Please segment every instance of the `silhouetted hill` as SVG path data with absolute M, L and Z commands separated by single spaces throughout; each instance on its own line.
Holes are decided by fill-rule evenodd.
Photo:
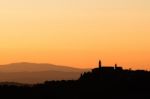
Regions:
M 5 65 L 1 65 L 0 68 L 0 82 L 10 82 L 27 83 L 41 83 L 47 80 L 70 80 L 74 79 L 74 80 L 79 78 L 81 73 L 89 70 L 87 69 L 79 69 L 65 66 L 61 66 L 50 64 L 43 64 L 29 63 L 24 62 L 20 63 L 16 63 Z
M 28 84 L 10 83 L 8 82 L 0 83 L 0 97 L 3 97 L 4 99 L 8 98 L 21 99 L 26 99 L 30 98 L 37 99 L 150 99 L 150 71 L 138 70 L 124 70 L 120 65 L 118 68 L 117 63 L 113 66 L 106 67 L 101 65 L 101 61 L 99 61 L 99 65 L 98 68 L 92 69 L 91 71 L 82 73 L 80 77 L 76 80 L 60 80 L 54 81 L 48 80 L 43 83 L 27 85 Z M 45 75 L 48 75 L 49 71 L 44 75 L 39 75 L 44 73 L 39 72 L 37 77 L 37 78 L 41 76 L 45 78 Z M 60 72 L 59 70 L 57 74 L 55 70 L 56 76 L 54 76 L 56 79 Z M 69 73 L 65 75 L 69 76 Z M 18 79 L 22 79 L 23 80 L 22 78 L 18 78 Z M 32 73 L 29 75 L 33 75 Z M 16 74 L 14 75 L 18 75 L 20 74 Z M 33 80 L 36 78 L 32 78 Z M 24 78 L 26 78 L 27 77 L 22 77 Z M 50 74 L 53 75 L 55 74 Z
M 138 70 L 134 71 L 128 70 L 124 70 L 120 67 L 114 66 L 116 67 L 102 67 L 100 64 L 99 68 L 96 68 L 89 72 L 84 72 L 78 80 L 73 80 L 45 81 L 45 83 L 30 85 L 23 85 L 16 83 L 8 83 L 8 82 L 0 84 L 0 96 L 4 98 L 26 99 L 30 98 L 45 99 L 149 99 L 150 97 L 149 95 L 150 91 L 150 72 L 148 71 Z
M 106 68 L 103 67 L 102 69 L 100 68 L 93 69 L 91 72 L 85 72 L 85 73 L 81 75 L 80 79 L 76 80 L 72 80 L 52 81 L 47 81 L 44 83 L 32 85 L 22 85 L 14 83 L 2 84 L 0 86 L 0 96 L 6 98 L 25 99 L 29 98 L 46 99 L 93 99 L 149 99 L 150 87 L 149 82 L 150 84 L 150 72 L 148 71 L 136 70 L 138 71 L 125 70 L 118 68 L 114 69 L 110 67 L 106 67 Z

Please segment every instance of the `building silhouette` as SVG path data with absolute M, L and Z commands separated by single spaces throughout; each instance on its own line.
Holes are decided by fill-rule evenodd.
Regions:
M 103 66 L 101 60 L 99 60 L 98 66 L 99 64 L 98 68 L 96 68 L 92 69 L 92 72 L 107 72 L 118 71 L 122 71 L 123 69 L 120 65 L 119 67 L 116 63 L 114 66 Z

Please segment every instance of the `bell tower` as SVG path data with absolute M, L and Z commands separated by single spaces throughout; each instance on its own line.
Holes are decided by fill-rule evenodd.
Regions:
M 102 66 L 102 63 L 100 59 L 99 61 L 99 68 L 103 67 Z

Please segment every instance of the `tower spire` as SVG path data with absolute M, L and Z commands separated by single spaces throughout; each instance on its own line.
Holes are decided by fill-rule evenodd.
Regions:
M 102 66 L 102 63 L 100 59 L 99 61 L 99 68 L 103 67 Z
M 116 63 L 115 65 L 115 69 L 116 69 L 118 65 Z

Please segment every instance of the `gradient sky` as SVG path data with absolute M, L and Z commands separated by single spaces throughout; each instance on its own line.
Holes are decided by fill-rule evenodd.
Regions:
M 93 67 L 97 66 L 98 59 L 101 59 L 105 65 L 111 65 L 117 63 L 125 68 L 144 69 L 150 69 L 150 0 L 1 0 L 0 3 L 0 64 L 3 64 L 26 61 L 28 62 L 47 63 L 66 65 L 82 68 L 86 68 Z

